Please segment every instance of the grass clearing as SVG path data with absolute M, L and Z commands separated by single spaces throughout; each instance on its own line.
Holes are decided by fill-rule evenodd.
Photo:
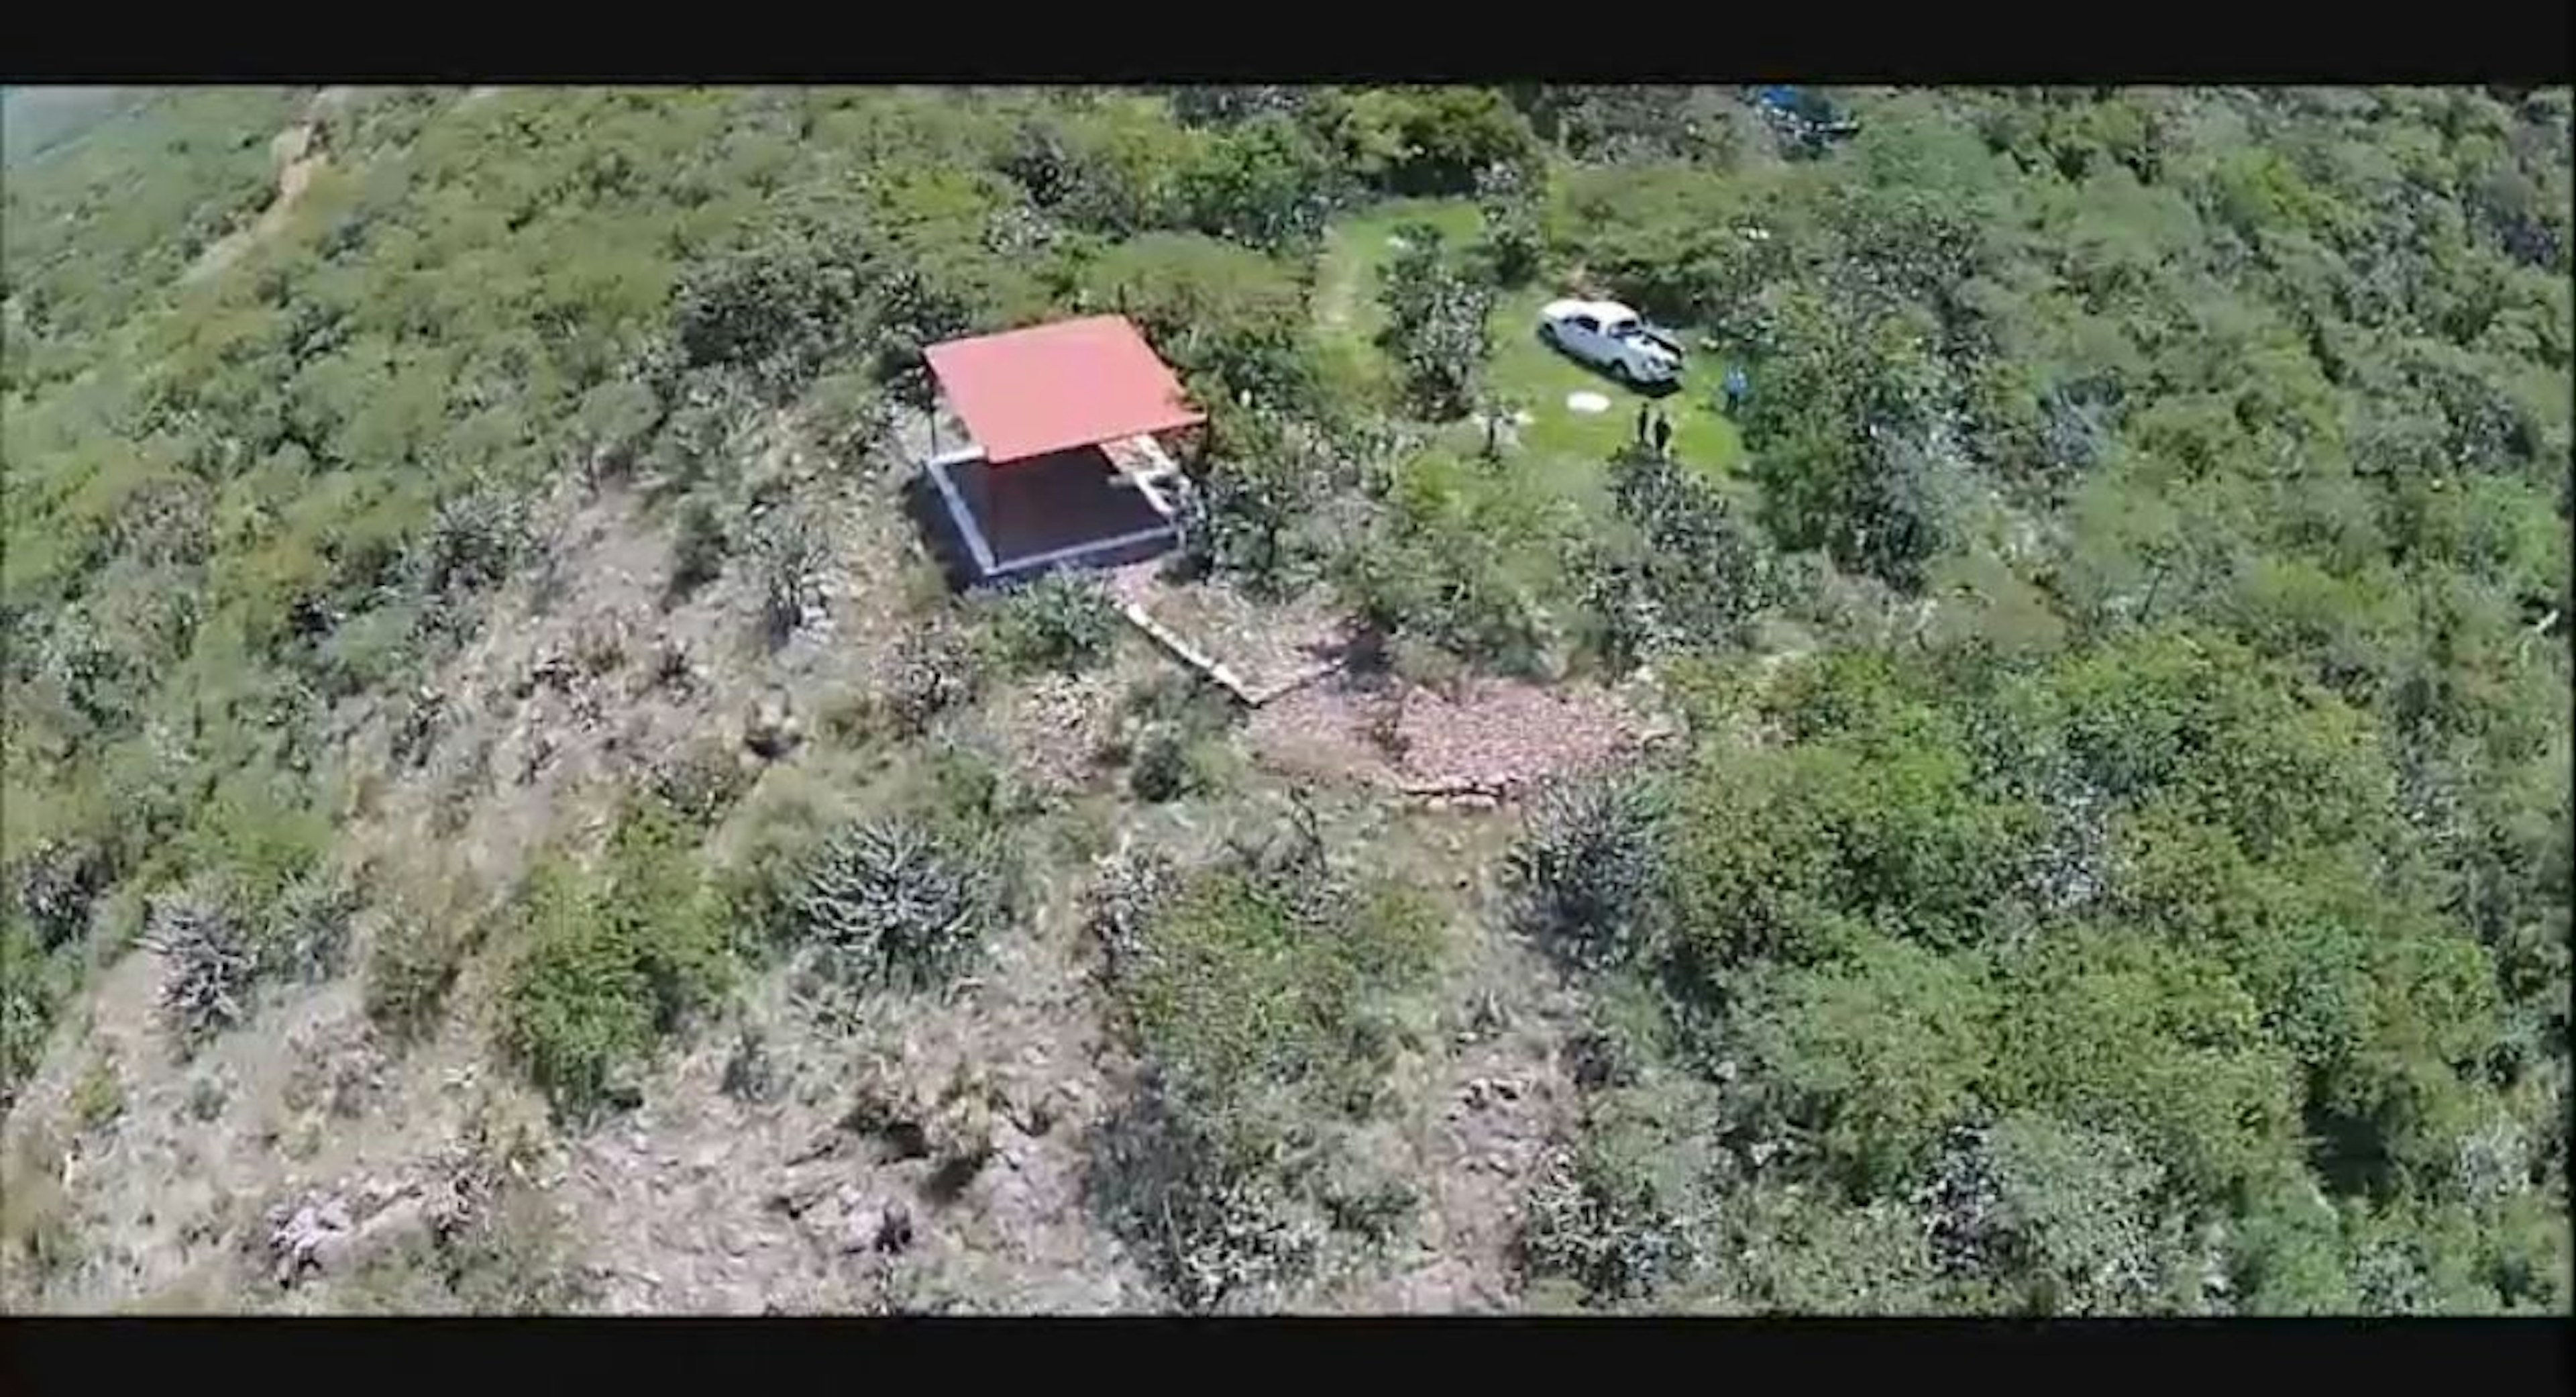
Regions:
M 1489 383 L 1531 419 L 1517 428 L 1520 453 L 1569 487 L 1589 488 L 1598 481 L 1600 466 L 1633 437 L 1638 403 L 1653 401 L 1673 423 L 1673 453 L 1686 464 L 1722 478 L 1739 470 L 1743 459 L 1742 439 L 1714 400 L 1723 365 L 1708 359 L 1691 360 L 1679 390 L 1652 399 L 1566 357 L 1537 338 L 1539 308 L 1560 293 L 1542 284 L 1501 298 L 1492 317 L 1493 356 L 1488 368 Z M 1590 415 L 1568 407 L 1569 395 L 1586 391 L 1598 393 L 1611 401 L 1609 409 Z M 1481 429 L 1469 423 L 1459 428 L 1463 440 L 1481 447 Z
M 1550 488 L 1580 499 L 1592 499 L 1599 489 L 1602 465 L 1633 436 L 1638 403 L 1651 399 L 1569 359 L 1538 339 L 1538 309 L 1565 291 L 1545 281 L 1498 297 L 1491 319 L 1492 347 L 1487 381 L 1529 419 L 1516 426 L 1516 456 Z M 1329 227 L 1314 285 L 1317 330 L 1334 376 L 1384 399 L 1392 394 L 1390 374 L 1375 340 L 1384 323 L 1377 279 L 1396 251 L 1392 241 L 1405 223 L 1429 222 L 1457 246 L 1473 243 L 1481 224 L 1478 209 L 1465 200 L 1418 199 L 1389 202 Z M 1678 391 L 1654 399 L 1674 425 L 1674 453 L 1686 463 L 1722 479 L 1732 479 L 1745 459 L 1740 436 L 1715 401 L 1722 362 L 1693 360 Z M 1483 429 L 1463 421 L 1447 431 L 1450 442 L 1466 452 L 1482 448 Z M 1569 395 L 1587 390 L 1610 400 L 1607 410 L 1587 415 L 1567 406 Z
M 1397 230 L 1408 223 L 1427 222 L 1440 229 L 1453 245 L 1463 245 L 1477 236 L 1481 215 L 1471 201 L 1410 198 L 1381 204 L 1361 214 L 1337 221 L 1327 229 L 1315 287 L 1315 315 L 1320 338 L 1329 349 L 1356 362 L 1362 376 L 1384 384 L 1384 366 L 1374 341 L 1385 320 L 1378 296 L 1378 275 L 1391 259 Z

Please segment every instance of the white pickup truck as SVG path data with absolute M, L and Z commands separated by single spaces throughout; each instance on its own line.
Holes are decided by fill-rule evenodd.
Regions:
M 1681 344 L 1670 335 L 1650 327 L 1632 309 L 1615 302 L 1565 299 L 1549 302 L 1540 312 L 1539 334 L 1543 340 L 1581 362 L 1601 370 L 1626 383 L 1638 385 L 1668 383 L 1678 376 L 1684 362 Z

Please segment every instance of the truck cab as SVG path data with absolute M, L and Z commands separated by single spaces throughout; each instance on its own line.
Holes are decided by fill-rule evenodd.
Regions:
M 1633 309 L 1616 302 L 1565 299 L 1551 302 L 1541 310 L 1539 332 L 1544 340 L 1575 359 L 1630 384 L 1655 384 L 1673 381 L 1681 371 L 1683 354 L 1676 338 L 1647 324 Z

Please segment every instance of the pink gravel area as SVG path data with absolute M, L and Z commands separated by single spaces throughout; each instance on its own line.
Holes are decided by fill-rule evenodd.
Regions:
M 1374 692 L 1346 683 L 1325 683 L 1290 695 L 1253 713 L 1247 726 L 1256 751 L 1275 766 L 1314 774 L 1352 777 L 1411 793 L 1466 792 L 1506 795 L 1554 775 L 1602 763 L 1644 739 L 1644 724 L 1616 695 L 1591 685 L 1549 689 L 1522 682 L 1479 680 L 1455 698 L 1419 686 L 1391 685 Z

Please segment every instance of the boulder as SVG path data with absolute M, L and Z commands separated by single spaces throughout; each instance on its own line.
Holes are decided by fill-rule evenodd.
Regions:
M 744 736 L 745 746 L 763 758 L 775 760 L 793 750 L 802 737 L 802 727 L 784 690 L 772 688 L 754 701 L 746 718 Z

